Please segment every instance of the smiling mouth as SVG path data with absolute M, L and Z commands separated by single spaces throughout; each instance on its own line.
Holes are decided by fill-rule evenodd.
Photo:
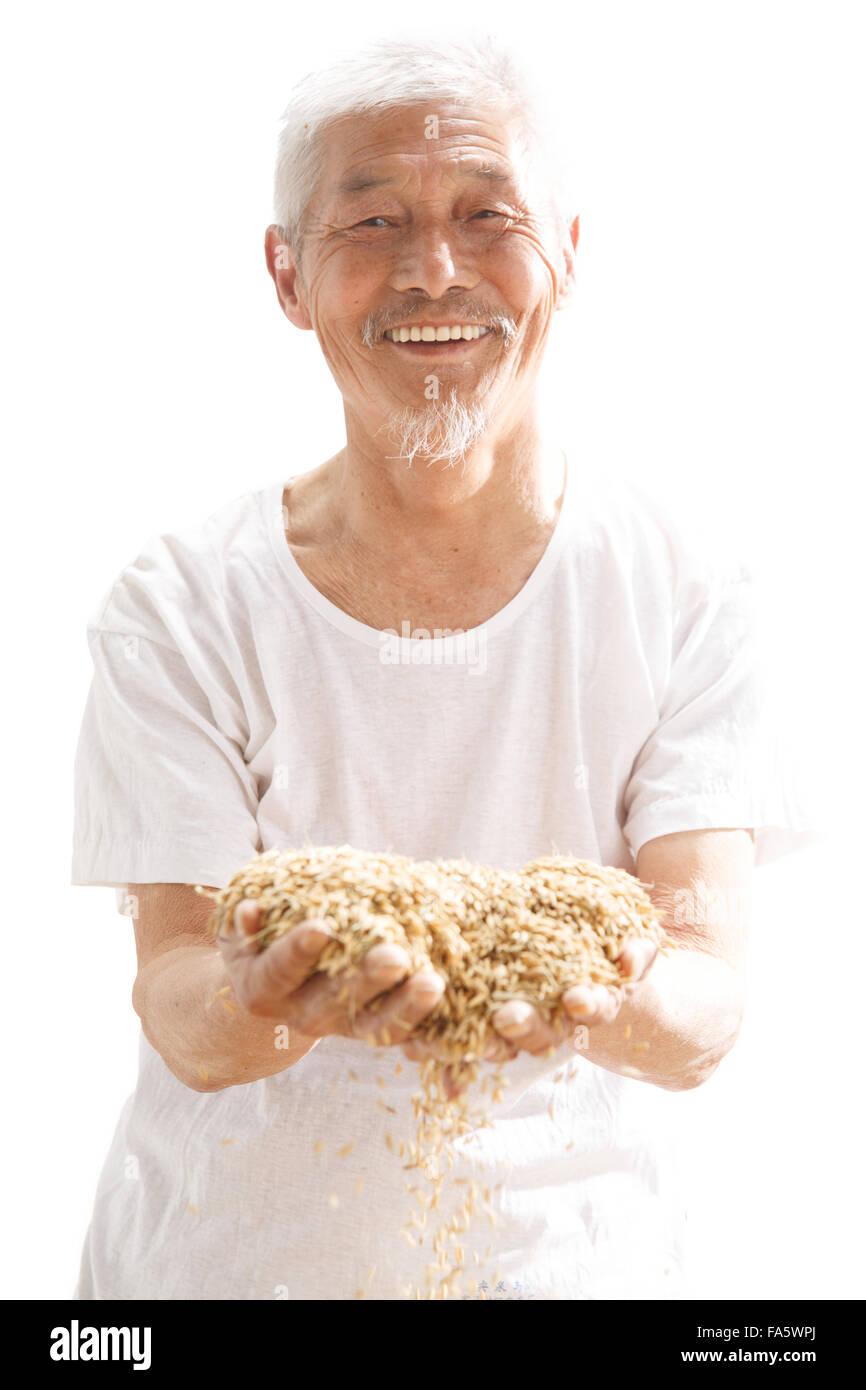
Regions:
M 492 333 L 492 328 L 487 325 L 476 324 L 434 325 L 412 324 L 386 330 L 383 335 L 384 340 L 401 345 L 445 345 L 451 343 L 476 341 Z

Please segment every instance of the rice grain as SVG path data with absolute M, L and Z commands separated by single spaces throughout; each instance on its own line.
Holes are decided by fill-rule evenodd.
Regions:
M 528 1002 L 563 1042 L 574 1023 L 559 1002 L 571 985 L 621 985 L 618 959 L 627 936 L 649 937 L 658 948 L 668 943 L 644 884 L 624 870 L 564 857 L 538 858 L 514 873 L 460 860 L 416 861 L 400 855 L 362 852 L 347 846 L 268 851 L 253 858 L 219 891 L 197 888 L 216 902 L 209 927 L 215 936 L 224 935 L 241 900 L 255 897 L 260 910 L 259 928 L 248 940 L 259 951 L 311 917 L 324 918 L 334 933 L 318 957 L 316 974 L 342 978 L 345 998 L 366 954 L 377 944 L 395 944 L 409 956 L 411 974 L 431 967 L 445 982 L 438 1004 L 414 1027 L 400 1019 L 394 1022 L 431 1051 L 419 1064 L 420 1087 L 410 1099 L 417 1124 L 416 1143 L 409 1142 L 407 1169 L 419 1166 L 432 1191 L 412 1187 L 417 1205 L 401 1234 L 412 1245 L 426 1224 L 427 1210 L 438 1210 L 445 1170 L 453 1170 L 455 1142 L 493 1124 L 489 1116 L 470 1115 L 465 1094 L 479 1076 L 486 1047 L 502 1042 L 491 1021 L 496 1011 L 511 999 Z M 430 1236 L 435 1261 L 427 1266 L 427 1293 L 415 1289 L 411 1297 L 446 1298 L 459 1293 L 466 1247 L 458 1240 L 477 1211 L 478 1190 L 473 1186 L 464 1209 Z M 494 1107 L 501 1102 L 506 1081 L 501 1061 L 481 1089 L 490 1083 Z M 381 1058 L 393 1035 L 386 1026 L 379 1037 L 368 1031 L 363 1037 Z M 500 1224 L 489 1185 L 483 1187 L 482 1211 L 492 1225 Z M 450 1100 L 446 1092 L 446 1071 L 460 1093 Z M 551 1057 L 562 1044 L 559 1040 L 537 1056 Z M 398 1112 L 379 1095 L 377 1105 L 392 1115 Z M 393 1154 L 395 1139 L 388 1131 L 384 1143 Z M 374 1015 L 385 995 L 365 1010 Z M 328 1205 L 336 1208 L 340 1198 L 332 1191 Z M 348 1156 L 354 1144 L 339 1149 L 338 1157 Z M 372 1272 L 355 1297 L 364 1297 Z M 377 1087 L 387 1089 L 385 1078 L 376 1075 Z M 448 1179 L 456 1189 L 466 1179 Z M 555 1080 L 576 1074 L 558 1071 Z

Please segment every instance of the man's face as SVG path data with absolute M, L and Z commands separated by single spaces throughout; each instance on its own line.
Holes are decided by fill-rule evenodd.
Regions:
M 355 412 L 371 434 L 398 411 L 450 397 L 470 406 L 482 401 L 489 421 L 506 421 L 531 394 L 552 317 L 572 281 L 572 242 L 557 226 L 543 188 L 536 187 L 514 125 L 492 112 L 452 106 L 431 113 L 428 103 L 343 119 L 326 133 L 323 171 L 308 207 L 301 250 L 303 279 L 296 283 L 297 306 L 284 303 L 292 322 L 315 330 L 349 412 Z

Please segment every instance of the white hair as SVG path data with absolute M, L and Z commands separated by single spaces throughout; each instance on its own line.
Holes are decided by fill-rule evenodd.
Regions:
M 404 460 L 409 468 L 417 458 L 426 459 L 428 467 L 434 462 L 440 462 L 448 468 L 464 461 L 467 454 L 485 434 L 489 424 L 487 408 L 481 400 L 464 404 L 457 397 L 456 388 L 452 388 L 445 401 L 434 401 L 421 408 L 405 407 L 392 413 L 383 428 L 396 451 L 395 457 Z
M 482 34 L 456 38 L 410 37 L 380 39 L 325 68 L 308 74 L 295 86 L 283 115 L 274 182 L 274 216 L 288 243 L 299 251 L 306 207 L 321 172 L 324 134 L 332 123 L 347 116 L 423 102 L 433 103 L 471 103 L 483 109 L 495 108 L 516 119 L 518 139 L 532 159 L 533 169 L 542 171 L 555 214 L 562 223 L 574 216 L 566 143 L 568 136 L 566 117 L 555 112 L 549 92 L 517 64 L 511 53 L 494 36 Z

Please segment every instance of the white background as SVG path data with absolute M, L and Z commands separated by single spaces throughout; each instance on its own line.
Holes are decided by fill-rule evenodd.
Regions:
M 546 365 L 544 405 L 570 452 L 630 475 L 692 509 L 748 554 L 762 580 L 780 708 L 806 776 L 816 771 L 829 832 L 824 844 L 759 871 L 747 1022 L 738 1046 L 707 1086 L 681 1097 L 695 1297 L 863 1297 L 861 984 L 864 964 L 861 803 L 864 228 L 861 6 L 841 3 L 487 3 L 471 19 L 508 38 L 567 100 L 580 186 L 581 235 L 575 304 L 557 319 Z M 412 6 L 371 2 L 362 6 L 186 3 L 40 5 L 5 20 L 0 88 L 3 110 L 4 530 L 5 680 L 4 1068 L 4 1251 L 0 1296 L 44 1298 L 70 1295 L 99 1169 L 122 1103 L 134 1084 L 138 1022 L 130 1006 L 134 956 L 131 921 L 116 914 L 112 890 L 69 887 L 72 758 L 90 676 L 84 626 L 114 577 L 152 534 L 194 522 L 239 493 L 320 462 L 342 445 L 341 403 L 311 335 L 294 331 L 280 315 L 262 255 L 278 124 L 292 82 L 334 49 L 411 22 Z M 436 0 L 434 20 L 445 28 L 468 7 Z

